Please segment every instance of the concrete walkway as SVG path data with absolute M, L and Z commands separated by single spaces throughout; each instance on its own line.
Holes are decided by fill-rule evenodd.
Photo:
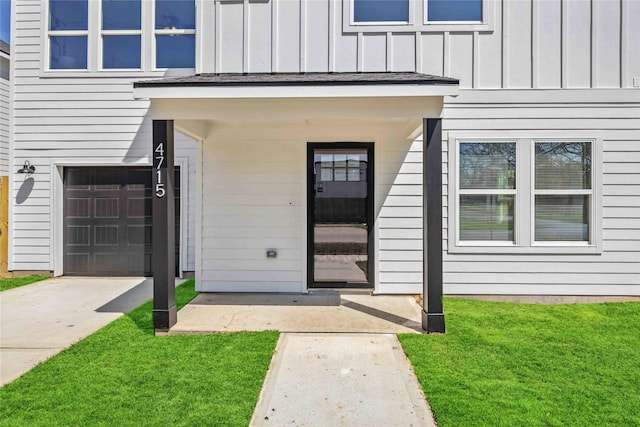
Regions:
M 65 277 L 50 279 L 30 285 L 1 292 L 0 297 L 0 386 L 12 381 L 31 369 L 74 343 L 96 331 L 152 297 L 152 279 L 138 278 L 73 278 Z
M 352 427 L 435 426 L 434 420 L 423 393 L 395 335 L 387 334 L 332 334 L 286 333 L 281 335 L 251 422 L 251 426 L 348 426 Z

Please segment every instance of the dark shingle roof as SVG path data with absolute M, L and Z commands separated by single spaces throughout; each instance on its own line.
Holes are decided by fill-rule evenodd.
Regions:
M 174 87 L 197 86 L 311 86 L 334 85 L 341 86 L 352 85 L 404 85 L 408 84 L 417 85 L 458 85 L 460 80 L 412 72 L 358 72 L 356 73 L 249 73 L 235 74 L 231 73 L 213 74 L 197 74 L 192 76 L 167 78 L 135 82 L 133 87 Z
M 10 54 L 10 45 L 4 41 L 2 40 L 0 40 L 0 51 L 8 55 Z

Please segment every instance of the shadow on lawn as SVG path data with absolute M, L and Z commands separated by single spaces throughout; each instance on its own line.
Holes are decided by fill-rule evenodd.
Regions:
M 155 331 L 153 325 L 153 301 L 149 300 L 133 310 L 125 314 L 136 326 L 142 333 L 149 335 L 155 335 Z M 199 294 L 194 289 L 195 283 L 194 279 L 190 279 L 176 288 L 176 305 L 178 311 Z

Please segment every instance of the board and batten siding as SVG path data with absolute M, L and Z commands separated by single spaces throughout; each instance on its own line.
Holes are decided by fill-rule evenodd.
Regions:
M 448 294 L 538 294 L 599 295 L 640 295 L 640 93 L 634 90 L 616 91 L 467 91 L 445 103 L 443 133 L 445 141 L 450 133 L 464 132 L 465 139 L 482 138 L 561 138 L 600 137 L 603 149 L 602 170 L 602 230 L 603 249 L 601 254 L 474 254 L 453 253 L 446 251 L 450 242 L 444 241 L 444 292 Z M 445 228 L 448 224 L 449 211 L 444 200 Z M 447 153 L 446 160 L 454 154 Z
M 313 0 L 259 1 L 204 1 L 201 13 L 203 49 L 199 72 L 345 72 L 368 71 L 414 71 L 460 79 L 460 88 L 490 89 L 503 88 L 628 88 L 633 86 L 633 77 L 640 77 L 640 57 L 637 47 L 640 43 L 640 2 L 633 0 L 590 1 L 586 0 L 487 0 L 493 11 L 493 31 L 413 31 L 400 25 L 388 26 L 388 31 L 374 31 L 363 25 L 351 31 L 344 31 L 343 2 L 336 0 Z
M 141 76 L 117 77 L 102 77 L 95 73 L 84 77 L 44 76 L 41 70 L 41 55 L 43 47 L 41 36 L 42 25 L 48 21 L 41 16 L 41 1 L 18 0 L 15 4 L 15 42 L 12 48 L 13 82 L 13 132 L 14 148 L 10 170 L 17 170 L 28 159 L 37 171 L 30 176 L 33 180 L 26 182 L 26 175 L 14 175 L 11 191 L 12 211 L 11 215 L 12 237 L 9 269 L 13 270 L 54 271 L 61 273 L 62 206 L 58 205 L 62 195 L 62 179 L 56 166 L 134 166 L 151 165 L 151 121 L 149 117 L 149 100 L 133 100 L 131 82 L 141 80 Z M 177 132 L 175 157 L 186 169 L 186 181 L 182 185 L 188 194 L 195 194 L 195 165 L 199 144 Z M 195 201 L 188 197 L 183 212 L 186 223 L 181 228 L 188 233 L 183 237 L 182 270 L 195 271 Z

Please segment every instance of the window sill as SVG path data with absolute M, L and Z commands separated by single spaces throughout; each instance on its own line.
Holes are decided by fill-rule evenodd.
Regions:
M 151 78 L 187 76 L 195 74 L 195 67 L 188 69 L 169 69 L 153 71 L 143 70 L 100 70 L 96 71 L 82 70 L 43 70 L 40 74 L 40 78 L 138 78 Z
M 488 23 L 452 22 L 446 22 L 410 23 L 365 23 L 353 23 L 345 22 L 343 26 L 343 32 L 347 33 L 394 32 L 398 31 L 403 32 L 442 32 L 446 31 L 457 32 L 493 32 L 493 26 Z
M 495 245 L 490 243 L 482 244 L 477 244 L 462 244 L 450 245 L 448 249 L 448 253 L 461 254 L 537 254 L 541 255 L 550 254 L 556 254 L 579 255 L 598 254 L 602 254 L 602 248 L 598 245 L 586 244 L 582 244 L 571 245 L 566 243 L 545 245 L 537 244 L 534 246 L 520 246 L 511 244 Z

